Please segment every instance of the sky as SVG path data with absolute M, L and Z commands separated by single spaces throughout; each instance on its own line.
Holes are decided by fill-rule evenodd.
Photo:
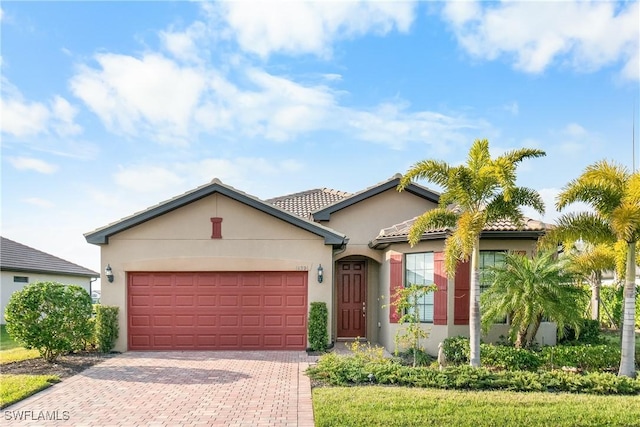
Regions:
M 493 156 L 522 147 L 543 149 L 547 157 L 525 161 L 518 169 L 518 184 L 538 190 L 548 206 L 545 215 L 526 214 L 552 223 L 558 216 L 553 203 L 560 189 L 596 161 L 607 159 L 632 169 L 635 119 L 635 166 L 640 165 L 638 102 L 640 83 L 640 11 L 639 2 L 358 2 L 146 2 L 25 2 L 3 1 L 0 7 L 1 41 L 1 235 L 99 272 L 99 247 L 87 243 L 83 234 L 218 178 L 251 195 L 266 198 L 322 187 L 355 192 L 407 171 L 416 161 L 432 158 L 459 165 L 475 139 L 489 139 Z

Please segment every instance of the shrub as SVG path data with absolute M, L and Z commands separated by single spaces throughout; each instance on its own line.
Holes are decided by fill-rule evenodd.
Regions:
M 507 346 L 500 346 L 485 344 L 481 344 L 481 358 L 483 365 L 511 371 L 518 370 L 535 371 L 543 364 L 543 360 L 537 352 L 529 350 Z
M 597 371 L 615 371 L 619 365 L 621 355 L 621 351 L 619 347 L 608 345 L 598 345 L 594 346 L 586 345 L 546 347 L 542 350 L 542 356 L 546 369 L 552 369 L 564 367 L 573 367 L 580 370 L 592 372 Z
M 308 369 L 307 373 L 312 379 L 333 385 L 343 385 L 373 383 L 388 385 L 447 389 L 478 390 L 538 391 L 601 394 L 622 394 L 635 395 L 640 394 L 640 380 L 607 373 L 592 373 L 583 375 L 559 371 L 543 372 L 513 371 L 503 371 L 493 372 L 485 368 L 475 368 L 468 366 L 447 367 L 442 371 L 433 368 L 404 366 L 391 359 L 374 360 L 353 356 L 341 356 L 331 353 L 320 358 L 317 365 Z
M 580 331 L 577 337 L 576 334 L 576 330 L 572 327 L 566 326 L 562 337 L 558 336 L 558 344 L 568 344 L 572 345 L 577 344 L 590 344 L 594 345 L 603 344 L 605 340 L 601 333 L 599 321 L 590 319 L 583 319 L 580 326 Z
M 95 338 L 96 344 L 99 350 L 104 353 L 110 352 L 113 348 L 119 333 L 118 318 L 118 307 L 112 306 L 96 305 L 95 308 L 96 313 L 95 322 Z
M 328 312 L 326 303 L 322 302 L 312 302 L 310 308 L 308 328 L 308 333 L 311 351 L 325 351 L 328 343 Z
M 469 339 L 462 336 L 446 338 L 443 342 L 443 349 L 447 362 L 456 365 L 468 363 L 470 350 L 469 345 Z
M 91 298 L 88 292 L 80 286 L 74 285 L 65 285 L 54 282 L 39 282 L 28 285 L 21 290 L 13 293 L 6 308 L 5 315 L 9 335 L 28 349 L 37 349 L 42 357 L 52 363 L 59 355 L 70 351 L 82 349 L 87 341 L 91 339 L 92 333 L 90 321 L 92 310 Z

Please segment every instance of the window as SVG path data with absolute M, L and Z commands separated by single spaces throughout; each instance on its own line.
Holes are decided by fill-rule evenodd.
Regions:
M 29 282 L 29 278 L 26 276 L 14 276 L 13 279 L 14 283 L 27 283 Z
M 405 259 L 405 286 L 416 285 L 430 285 L 434 283 L 434 256 L 433 252 L 406 254 Z M 418 299 L 418 304 L 419 318 L 421 322 L 433 322 L 434 308 L 434 293 L 432 292 Z
M 481 292 L 487 288 L 491 285 L 491 278 L 489 273 L 488 268 L 493 267 L 499 267 L 504 265 L 505 254 L 506 252 L 501 250 L 497 251 L 490 251 L 480 251 L 479 267 L 480 273 L 480 284 Z

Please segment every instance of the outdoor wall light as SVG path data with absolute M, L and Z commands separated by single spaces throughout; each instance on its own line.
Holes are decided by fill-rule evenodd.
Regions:
M 323 268 L 320 264 L 317 270 L 317 277 L 318 283 L 322 283 L 323 281 L 323 272 L 324 274 Z
M 114 280 L 114 275 L 112 269 L 109 264 L 108 264 L 105 269 L 105 273 L 106 277 L 109 282 L 113 282 Z

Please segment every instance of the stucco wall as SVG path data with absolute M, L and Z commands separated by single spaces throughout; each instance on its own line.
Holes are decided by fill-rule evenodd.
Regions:
M 85 277 L 65 275 L 61 275 L 38 273 L 24 272 L 2 271 L 0 275 L 0 305 L 1 309 L 0 318 L 0 324 L 5 324 L 4 314 L 6 306 L 12 294 L 16 291 L 25 287 L 28 283 L 14 283 L 13 278 L 16 276 L 28 277 L 30 283 L 45 281 L 59 282 L 68 285 L 78 285 L 86 289 L 90 294 L 90 279 Z
M 116 344 L 116 350 L 123 351 L 127 350 L 127 322 L 126 273 L 158 271 L 175 272 L 217 271 L 287 271 L 308 270 L 308 302 L 325 301 L 331 313 L 332 307 L 332 285 L 326 280 L 322 285 L 317 282 L 317 266 L 322 263 L 325 278 L 333 278 L 332 247 L 325 245 L 322 237 L 301 229 L 220 194 L 214 194 L 111 237 L 108 244 L 103 246 L 101 252 L 102 269 L 110 263 L 115 277 L 113 284 L 103 280 L 101 303 L 120 307 L 120 336 Z M 222 217 L 222 239 L 211 239 L 211 217 Z
M 389 308 L 383 305 L 388 305 L 390 282 L 390 258 L 392 254 L 398 254 L 435 251 L 442 251 L 444 246 L 444 240 L 421 241 L 418 245 L 411 247 L 408 243 L 394 244 L 383 252 L 383 262 L 380 269 L 379 292 L 385 302 L 380 306 L 379 317 L 381 323 L 377 341 L 391 351 L 395 349 L 394 336 L 401 326 L 389 322 Z M 461 335 L 465 336 L 469 335 L 468 325 L 453 325 L 455 300 L 454 296 L 455 286 L 454 278 L 449 278 L 448 285 L 447 326 L 434 325 L 426 323 L 422 326 L 430 332 L 430 337 L 425 342 L 425 348 L 428 353 L 436 356 L 438 343 L 448 337 Z M 483 239 L 480 243 L 480 250 L 525 250 L 529 256 L 535 251 L 537 241 L 521 239 L 502 240 L 496 239 Z M 555 345 L 555 323 L 544 323 L 536 337 L 539 343 L 547 345 Z M 495 325 L 483 339 L 487 342 L 496 342 L 501 335 L 506 335 L 507 325 Z
M 390 189 L 332 214 L 329 221 L 322 221 L 324 225 L 347 235 L 349 242 L 343 256 L 356 255 L 364 255 L 381 262 L 383 257 L 381 251 L 370 249 L 367 244 L 379 234 L 381 229 L 389 227 L 417 216 L 438 205 L 406 191 L 400 192 L 394 189 Z

